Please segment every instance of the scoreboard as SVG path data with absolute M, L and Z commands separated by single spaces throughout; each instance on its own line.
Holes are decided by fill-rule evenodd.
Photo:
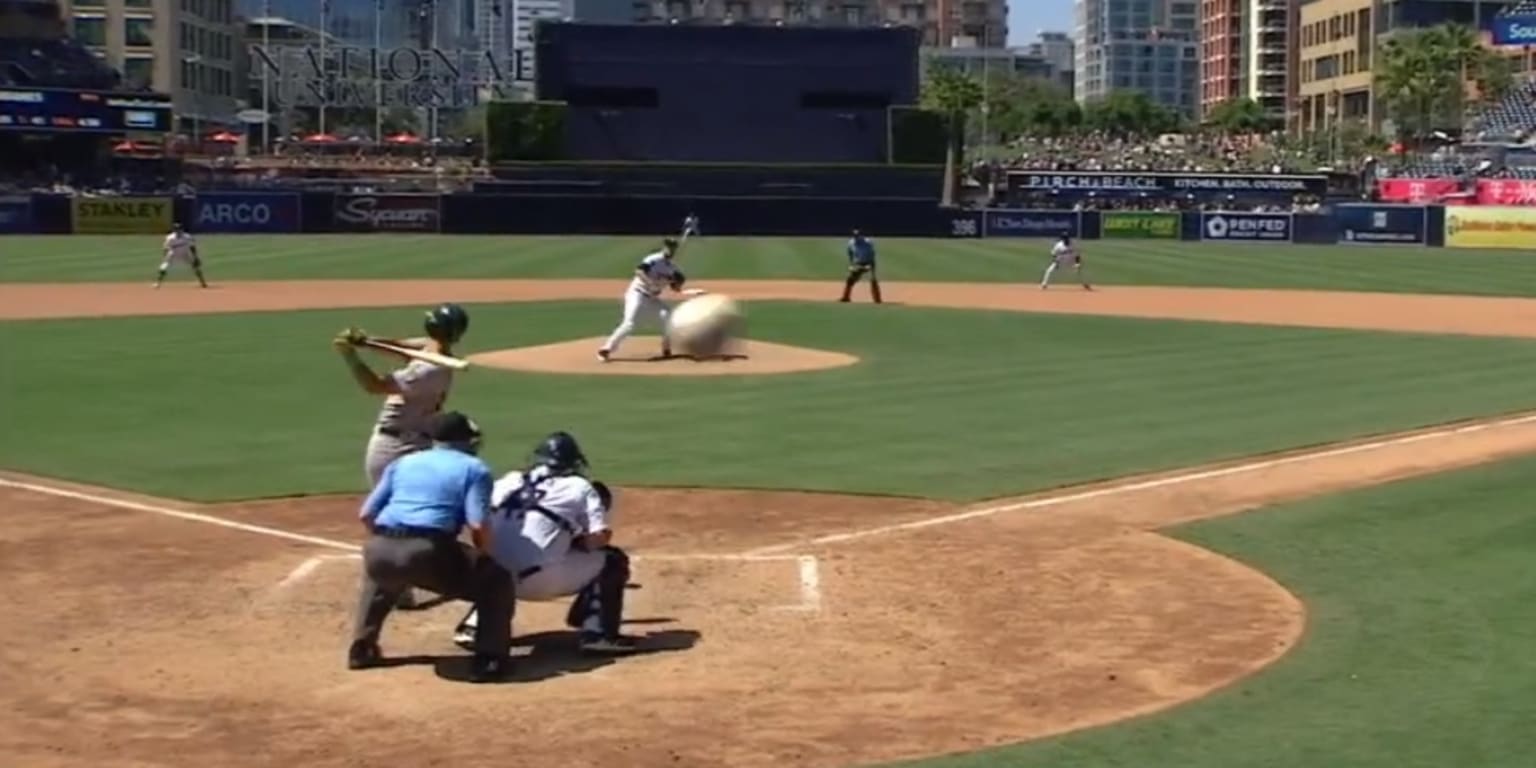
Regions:
M 172 104 L 169 96 L 148 92 L 120 92 L 110 91 L 0 87 L 0 131 L 125 133 L 131 132 L 166 133 L 172 129 Z

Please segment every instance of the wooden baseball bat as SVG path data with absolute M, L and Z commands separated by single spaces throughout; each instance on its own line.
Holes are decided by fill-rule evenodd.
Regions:
M 396 345 L 385 341 L 369 338 L 361 342 L 361 346 L 385 351 L 456 370 L 463 370 L 471 365 L 465 360 L 440 354 L 426 350 Z

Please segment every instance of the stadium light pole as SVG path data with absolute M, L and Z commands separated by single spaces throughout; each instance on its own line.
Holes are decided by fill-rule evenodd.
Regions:
M 319 134 L 325 134 L 327 113 L 326 104 L 328 97 L 324 90 L 329 86 L 330 69 L 326 57 L 326 39 L 328 35 L 328 25 L 330 5 L 330 0 L 321 0 L 320 9 L 320 29 L 319 54 L 322 82 L 322 97 L 320 101 L 318 112 Z
M 270 66 L 264 66 L 262 80 L 262 110 L 264 117 L 262 124 L 262 152 L 264 156 L 270 154 L 270 127 L 272 119 L 270 112 Z M 264 0 L 263 5 L 262 33 L 263 51 L 270 55 L 271 0 Z
M 383 144 L 383 98 L 381 74 L 377 65 L 377 59 L 382 46 L 382 19 L 384 8 L 384 0 L 377 0 L 375 7 L 374 46 L 374 71 L 371 73 L 375 84 L 375 143 Z

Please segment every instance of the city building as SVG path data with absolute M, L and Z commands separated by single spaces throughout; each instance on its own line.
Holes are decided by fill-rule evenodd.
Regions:
M 1200 65 L 1198 35 L 1199 8 L 1195 0 L 1077 0 L 1075 40 L 1075 97 L 1083 103 L 1099 100 L 1116 91 L 1137 91 L 1145 94 L 1153 101 L 1193 118 L 1199 108 Z
M 925 49 L 925 60 L 941 61 L 973 74 L 1006 71 L 1021 76 L 1050 81 L 1060 86 L 1070 95 L 1073 83 L 1071 40 L 1062 32 L 1042 32 L 1038 40 L 1026 46 L 1005 48 L 959 47 L 942 47 Z
M 1306 132 L 1329 129 L 1341 121 L 1359 121 L 1379 132 L 1386 117 L 1375 95 L 1372 68 L 1382 37 L 1401 29 L 1457 22 L 1485 31 L 1497 14 L 1516 0 L 1299 0 L 1291 25 L 1295 54 L 1295 69 L 1289 124 L 1293 131 Z
M 873 26 L 884 25 L 906 25 L 924 29 L 924 45 L 930 47 L 968 47 L 1003 48 L 1008 35 L 1007 0 L 841 0 L 837 2 L 822 2 L 814 0 L 633 0 L 628 20 L 644 22 L 671 22 L 704 21 L 720 23 L 751 23 Z M 575 20 L 586 21 L 580 0 L 576 0 Z M 595 0 L 605 8 L 609 5 L 605 0 Z
M 241 88 L 235 74 L 240 43 L 233 0 L 62 0 L 60 6 L 73 37 L 103 59 L 107 64 L 123 74 L 125 88 L 146 88 L 171 95 L 178 120 L 176 131 L 194 136 L 233 123 Z
M 1289 17 L 1294 0 L 1201 0 L 1200 33 L 1201 58 L 1200 101 L 1202 114 L 1224 102 L 1239 99 L 1251 99 L 1275 117 L 1284 117 L 1287 103 L 1289 43 Z

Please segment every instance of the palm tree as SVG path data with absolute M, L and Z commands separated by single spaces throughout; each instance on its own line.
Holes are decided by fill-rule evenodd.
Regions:
M 954 204 L 958 168 L 963 155 L 963 133 L 967 115 L 978 108 L 983 102 L 984 91 L 980 83 L 958 69 L 931 61 L 924 88 L 923 101 L 926 106 L 945 115 L 948 126 L 945 159 L 945 175 L 941 204 L 948 206 Z
M 1502 99 L 1513 83 L 1509 61 L 1483 45 L 1477 31 L 1464 25 L 1444 24 L 1437 27 L 1400 31 L 1383 43 L 1377 62 L 1376 75 L 1379 96 L 1402 134 L 1422 138 L 1438 128 L 1460 129 L 1465 120 L 1469 98 L 1467 83 L 1476 85 L 1478 100 L 1486 104 Z

